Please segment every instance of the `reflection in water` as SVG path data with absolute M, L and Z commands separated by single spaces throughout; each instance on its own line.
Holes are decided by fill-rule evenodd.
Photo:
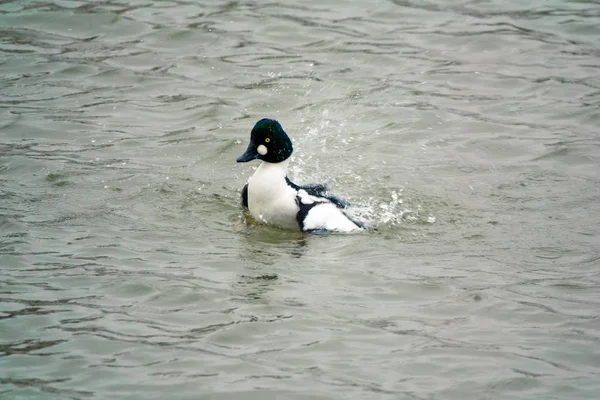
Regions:
M 240 254 L 240 258 L 245 264 L 245 271 L 239 274 L 237 281 L 234 286 L 235 292 L 251 301 L 259 300 L 279 282 L 280 277 L 276 271 L 285 270 L 288 266 L 290 258 L 295 259 L 300 259 L 306 251 L 309 237 L 306 233 L 248 222 L 248 227 L 241 233 L 244 244 L 243 250 Z
M 280 278 L 278 275 L 273 273 L 274 274 L 250 275 L 238 275 L 237 280 L 233 286 L 234 293 L 250 303 L 262 300 L 267 293 L 274 289 Z M 258 272 L 257 270 L 252 272 Z
M 282 256 L 290 255 L 295 258 L 301 258 L 305 251 L 310 235 L 303 232 L 286 229 L 281 229 L 266 225 L 257 224 L 250 226 L 244 233 L 243 237 L 245 245 L 244 252 L 240 254 L 243 260 L 247 260 L 261 264 L 272 265 L 280 261 Z

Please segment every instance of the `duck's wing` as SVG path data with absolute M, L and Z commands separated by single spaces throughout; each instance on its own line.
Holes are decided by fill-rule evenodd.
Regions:
M 332 203 L 339 208 L 347 208 L 350 204 L 334 196 L 327 194 L 329 188 L 325 185 L 320 184 L 312 185 L 307 185 L 301 186 L 294 183 L 286 176 L 286 181 L 288 185 L 296 190 L 305 190 L 309 195 L 323 198 L 328 200 Z
M 241 202 L 242 206 L 248 209 L 248 184 L 246 184 L 243 188 L 241 194 Z
M 349 232 L 366 229 L 362 224 L 352 219 L 343 211 L 337 208 L 336 205 L 328 201 L 321 201 L 322 197 L 317 197 L 309 195 L 305 190 L 300 189 L 296 197 L 296 203 L 299 208 L 296 218 L 300 228 L 302 231 L 314 233 L 323 233 L 328 231 L 345 232 Z

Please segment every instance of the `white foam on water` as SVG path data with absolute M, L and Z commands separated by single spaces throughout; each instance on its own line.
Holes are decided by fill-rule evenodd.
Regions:
M 364 222 L 368 226 L 374 228 L 384 226 L 397 226 L 406 223 L 435 223 L 436 217 L 423 212 L 421 205 L 406 204 L 402 196 L 402 189 L 396 190 L 392 189 L 389 193 L 389 197 L 377 197 L 371 196 L 357 199 L 348 210 L 348 214 L 352 217 Z

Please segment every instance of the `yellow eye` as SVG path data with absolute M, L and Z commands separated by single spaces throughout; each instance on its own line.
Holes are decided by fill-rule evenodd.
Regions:
M 271 142 L 270 141 L 270 138 L 266 138 L 265 141 L 267 143 Z

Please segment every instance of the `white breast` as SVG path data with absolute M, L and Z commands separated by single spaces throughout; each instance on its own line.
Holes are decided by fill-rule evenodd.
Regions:
M 272 163 L 262 162 L 262 163 L 248 182 L 248 207 L 252 216 L 260 222 L 290 229 L 298 229 L 298 224 L 296 216 L 299 209 L 295 201 L 296 197 L 297 191 L 288 185 L 285 179 L 288 160 L 280 163 Z

